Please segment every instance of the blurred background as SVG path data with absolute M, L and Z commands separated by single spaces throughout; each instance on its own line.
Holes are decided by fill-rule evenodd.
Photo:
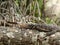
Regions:
M 43 24 L 44 23 L 44 24 L 50 24 L 50 25 L 60 26 L 60 0 L 0 0 L 0 20 L 12 21 L 11 22 L 19 22 L 19 23 L 37 23 L 37 24 Z M 36 33 L 38 33 L 38 31 L 32 31 L 34 33 L 33 35 L 32 34 L 29 34 L 29 32 L 31 33 L 30 31 L 26 31 L 26 33 L 24 33 L 25 32 L 23 28 L 23 31 L 22 32 L 24 33 L 25 36 L 26 36 L 26 33 L 28 33 L 29 35 L 31 35 L 32 38 L 32 40 L 36 40 L 34 38 L 36 38 L 36 36 L 37 34 Z M 51 41 L 51 42 L 49 42 L 50 43 L 50 45 L 53 45 L 58 42 L 54 40 L 58 37 L 55 38 L 55 39 L 52 39 L 52 38 L 54 38 L 55 36 L 53 35 L 53 37 L 51 37 L 51 39 L 49 38 L 50 40 L 49 41 Z M 42 43 L 42 38 L 41 41 L 38 41 L 38 42 L 34 42 L 38 44 L 31 44 L 31 45 L 42 45 L 41 43 Z M 43 34 L 46 34 L 42 32 L 41 34 L 40 34 L 40 32 L 39 33 L 41 37 L 41 34 L 43 35 L 42 37 L 44 37 L 44 35 Z M 43 41 L 43 45 L 45 44 L 45 41 Z M 24 45 L 24 44 L 19 44 L 19 45 Z M 56 45 L 60 45 L 60 44 L 56 44 Z M 11 28 L 8 28 L 12 30 Z M 10 35 L 11 33 L 8 33 Z M 10 45 L 13 45 L 13 44 L 10 44 Z M 49 45 L 49 44 L 46 44 L 46 45 Z M 35 33 L 36 35 L 34 35 Z M 37 37 L 39 37 L 39 35 Z M 54 41 L 54 43 L 52 43 Z M 7 43 L 6 45 L 8 45 Z M 59 33 L 56 33 L 59 34 Z M 27 38 L 27 37 L 24 37 Z M 47 40 L 46 41 L 47 42 Z M 58 41 L 59 42 L 59 40 Z M 41 42 L 39 43 L 39 42 Z M 28 44 L 28 45 L 30 45 Z M 4 30 L 5 30 L 5 29 Z M 15 30 L 15 29 L 14 29 Z M 17 31 L 16 31 L 17 32 Z M 19 35 L 18 35 L 19 36 Z M 33 35 L 34 35 L 34 36 Z M 35 37 L 34 36 L 35 36 Z M 23 38 L 24 39 L 24 38 Z M 29 38 L 28 38 L 29 39 Z M 39 39 L 39 38 L 38 38 Z M 27 40 L 27 39 L 26 40 Z M 25 42 L 26 43 L 26 42 Z M 4 44 L 5 45 L 5 44 Z M 18 44 L 17 44 L 18 45 Z M 26 45 L 26 44 L 25 44 Z

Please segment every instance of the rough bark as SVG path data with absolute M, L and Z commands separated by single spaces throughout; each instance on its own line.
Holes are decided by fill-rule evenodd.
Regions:
M 0 26 L 4 26 L 4 22 L 6 27 L 7 26 L 13 27 L 14 25 L 14 27 L 17 26 L 17 27 L 23 29 L 21 28 L 26 29 L 34 29 L 41 32 L 46 32 L 48 36 L 57 32 L 60 32 L 60 27 L 55 25 L 42 24 L 36 24 L 32 23 L 34 24 L 22 23 L 15 22 L 5 21 L 7 22 L 3 21 L 2 21 L 0 25 Z

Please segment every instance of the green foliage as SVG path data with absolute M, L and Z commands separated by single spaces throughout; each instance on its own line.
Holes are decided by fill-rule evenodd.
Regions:
M 34 0 L 30 2 L 27 7 L 23 6 L 23 3 L 22 2 L 24 2 L 25 4 L 24 5 L 27 5 L 26 1 L 27 2 L 27 0 L 25 0 L 26 2 L 24 2 L 24 0 L 17 0 L 15 1 L 16 5 L 19 7 L 20 4 L 22 3 L 22 7 L 20 5 L 21 9 L 20 10 L 21 11 L 21 9 L 23 9 L 26 8 L 26 14 L 25 15 L 32 15 L 32 16 L 35 16 L 37 19 L 39 17 L 41 18 L 42 15 L 42 12 L 41 12 L 43 8 L 43 0 Z M 47 17 L 45 18 L 45 21 L 47 24 L 52 24 L 52 23 L 55 23 L 53 22 L 54 21 Z M 32 22 L 37 22 L 34 20 Z M 25 10 L 22 10 L 25 11 Z M 21 2 L 21 1 L 23 1 Z M 23 13 L 21 12 L 23 14 Z
M 40 8 L 41 9 L 43 4 L 43 0 L 38 0 Z
M 53 24 L 55 22 L 49 18 L 46 18 L 46 23 L 49 24 Z
M 20 5 L 18 4 L 19 0 L 16 0 L 15 3 L 17 6 Z

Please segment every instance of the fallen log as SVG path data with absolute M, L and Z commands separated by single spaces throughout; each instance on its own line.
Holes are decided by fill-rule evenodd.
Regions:
M 60 27 L 55 25 L 42 24 L 37 24 L 33 23 L 33 24 L 26 23 L 22 23 L 14 22 L 6 21 L 5 26 L 8 26 L 13 27 L 13 24 L 15 26 L 16 24 L 19 28 L 28 29 L 33 29 L 37 30 L 41 32 L 46 32 L 48 36 L 57 32 L 60 32 Z M 4 26 L 4 20 L 0 25 L 0 26 Z
M 3 42 L 4 45 L 12 44 L 11 45 L 22 45 L 23 44 L 24 45 L 26 43 L 26 45 L 27 45 L 27 43 L 26 42 L 28 42 L 28 44 L 34 44 L 31 41 L 32 38 L 31 37 L 34 37 L 34 34 L 35 32 L 33 31 L 33 33 L 30 32 L 30 33 L 28 33 L 29 34 L 29 36 L 24 35 L 27 33 L 26 29 L 32 29 L 32 30 L 36 30 L 36 32 L 38 33 L 37 31 L 40 31 L 41 32 L 42 31 L 42 32 L 46 32 L 46 35 L 49 36 L 57 32 L 60 31 L 60 27 L 59 26 L 55 26 L 55 25 L 47 25 L 47 24 L 29 24 L 29 23 L 18 23 L 18 22 L 10 22 L 10 21 L 7 21 L 5 22 L 4 20 L 0 25 L 0 26 L 4 26 L 4 23 L 6 27 L 13 27 L 13 26 L 18 25 L 18 27 L 26 30 L 22 30 L 21 33 L 18 30 L 17 33 L 16 32 L 17 29 L 14 29 L 15 30 L 15 32 L 10 31 L 5 34 L 4 30 L 6 29 L 0 31 L 1 34 L 1 31 L 4 32 L 4 33 L 2 33 L 3 34 L 3 36 L 2 35 L 0 41 Z M 42 40 L 40 40 L 40 37 L 38 35 L 40 34 L 37 35 L 37 34 L 36 35 L 39 37 L 38 39 L 40 44 L 40 41 L 42 41 Z M 45 37 L 43 38 L 44 41 Z M 8 30 L 12 28 L 9 28 Z M 22 35 L 22 32 L 23 32 L 23 35 Z M 22 35 L 21 37 L 20 35 Z M 31 36 L 30 38 L 29 36 Z M 11 35 L 9 36 L 9 35 Z M 8 36 L 6 37 L 6 36 Z M 21 39 L 21 38 L 23 38 Z M 2 27 L 3 28 L 3 27 Z M 13 29 L 12 30 L 13 30 Z M 19 29 L 20 30 L 20 29 Z M 26 32 L 25 32 L 26 31 Z M 16 36 L 17 35 L 17 36 Z M 33 35 L 33 36 L 32 36 Z M 6 40 L 5 40 L 6 39 Z M 9 42 L 10 41 L 10 42 Z M 42 42 L 41 43 L 42 43 Z

